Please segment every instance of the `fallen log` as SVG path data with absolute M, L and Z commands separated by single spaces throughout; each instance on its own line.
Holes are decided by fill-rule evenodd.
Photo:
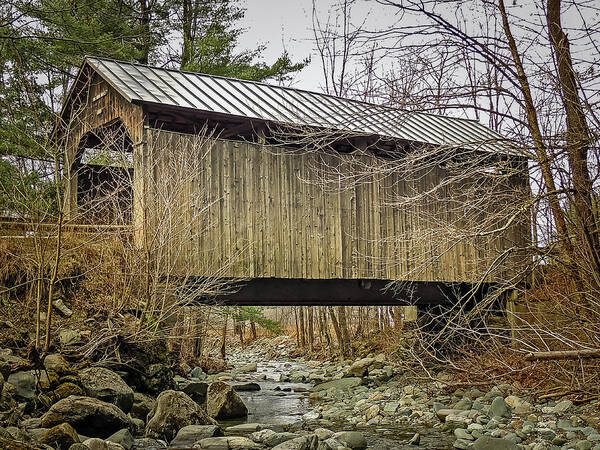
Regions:
M 574 350 L 554 351 L 536 352 L 532 352 L 526 355 L 525 360 L 554 360 L 577 359 L 581 358 L 583 359 L 596 358 L 600 358 L 600 349 L 586 349 L 584 350 Z

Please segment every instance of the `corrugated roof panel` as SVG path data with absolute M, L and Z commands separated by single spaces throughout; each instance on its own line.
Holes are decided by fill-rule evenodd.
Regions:
M 157 103 L 161 104 L 291 125 L 320 127 L 363 134 L 370 134 L 438 145 L 448 145 L 505 152 L 510 144 L 497 133 L 475 121 L 444 116 L 399 110 L 395 108 L 351 100 L 324 94 L 261 83 L 153 67 L 131 63 L 95 58 L 87 58 L 87 62 L 130 101 Z

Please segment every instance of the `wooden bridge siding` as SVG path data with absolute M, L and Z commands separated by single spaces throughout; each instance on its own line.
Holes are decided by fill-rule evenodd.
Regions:
M 370 278 L 424 281 L 478 281 L 487 265 L 471 266 L 469 261 L 491 261 L 509 242 L 522 240 L 522 227 L 515 226 L 506 232 L 506 239 L 478 238 L 478 242 L 462 242 L 441 257 L 437 263 L 415 274 L 414 260 L 422 262 L 432 255 L 431 241 L 416 238 L 403 240 L 396 237 L 428 234 L 430 225 L 416 209 L 404 210 L 389 206 L 390 199 L 411 189 L 423 189 L 445 175 L 442 169 L 426 174 L 419 186 L 396 175 L 373 175 L 368 182 L 346 189 L 325 192 L 316 184 L 301 181 L 314 175 L 313 168 L 321 164 L 352 170 L 350 161 L 342 161 L 339 156 L 311 153 L 292 153 L 251 143 L 215 140 L 211 149 L 200 162 L 197 182 L 190 183 L 188 195 L 193 196 L 206 189 L 206 201 L 211 204 L 202 225 L 190 222 L 185 224 L 187 240 L 177 258 L 177 265 L 183 271 L 195 270 L 200 275 L 214 275 L 218 268 L 226 267 L 220 276 L 330 279 L 337 278 Z M 167 158 L 172 145 L 192 146 L 193 136 L 148 129 L 148 139 L 155 151 L 148 155 L 148 161 Z M 155 180 L 166 180 L 178 176 L 168 171 L 168 165 L 158 163 L 154 174 Z M 440 217 L 454 218 L 438 204 L 433 206 Z M 151 208 L 160 211 L 160 203 L 152 203 Z
M 67 218 L 77 219 L 77 187 L 78 183 L 76 165 L 81 140 L 84 135 L 117 119 L 121 120 L 127 128 L 134 147 L 134 191 L 142 191 L 141 180 L 136 178 L 135 161 L 141 161 L 143 156 L 141 150 L 143 143 L 143 132 L 144 116 L 142 108 L 127 101 L 108 83 L 95 72 L 89 82 L 89 86 L 84 86 L 80 92 L 78 98 L 72 100 L 71 104 L 74 109 L 70 115 L 70 123 L 65 126 L 69 136 L 65 142 L 65 174 L 67 181 L 65 185 L 65 213 Z M 134 211 L 134 224 L 137 228 L 141 227 L 142 218 L 135 216 L 135 211 L 140 211 L 142 207 L 138 206 Z M 134 195 L 134 203 L 142 197 Z

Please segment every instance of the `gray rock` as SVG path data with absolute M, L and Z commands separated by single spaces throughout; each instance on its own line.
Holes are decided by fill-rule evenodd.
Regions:
M 482 436 L 474 442 L 471 448 L 473 450 L 518 450 L 518 446 L 512 442 L 504 439 L 499 438 L 495 438 L 488 436 Z
M 400 402 L 394 401 L 386 403 L 383 409 L 383 413 L 387 415 L 391 415 L 395 414 L 400 404 Z
M 131 427 L 131 422 L 124 412 L 114 405 L 95 398 L 72 395 L 55 403 L 41 418 L 41 426 L 47 428 L 66 422 L 73 426 L 80 435 L 106 437 L 121 429 Z
M 231 386 L 223 382 L 214 382 L 209 387 L 207 393 L 206 409 L 208 413 L 208 415 L 216 419 L 227 419 L 247 416 L 248 412 L 247 408 L 240 397 Z
M 71 309 L 70 308 L 66 306 L 62 299 L 59 298 L 52 301 L 53 306 L 58 312 L 61 316 L 67 318 L 71 317 L 73 313 Z
M 575 449 L 576 450 L 589 450 L 591 449 L 593 444 L 588 440 L 581 440 L 577 442 L 576 442 L 574 447 Z
M 253 440 L 254 442 L 263 443 L 270 437 L 278 433 L 272 430 L 267 428 L 268 429 L 263 429 L 258 431 L 252 432 L 249 436 L 249 438 Z
M 453 446 L 455 448 L 465 450 L 471 448 L 472 442 L 468 440 L 462 439 L 458 439 L 454 441 Z
M 290 382 L 296 383 L 300 383 L 304 382 L 309 379 L 310 374 L 308 373 L 310 372 L 302 371 L 295 371 L 291 373 L 289 378 Z
M 64 347 L 66 346 L 73 345 L 77 344 L 81 342 L 81 335 L 78 331 L 74 330 L 65 329 L 60 331 L 58 337 L 60 345 Z
M 341 390 L 350 389 L 359 386 L 362 382 L 361 378 L 355 377 L 350 377 L 331 381 L 319 384 L 309 389 L 313 392 L 319 392 L 324 390 L 335 389 Z
M 470 398 L 466 397 L 462 399 L 454 405 L 454 409 L 463 410 L 467 410 L 471 409 L 472 405 L 472 402 Z
M 128 429 L 122 429 L 109 436 L 106 440 L 114 443 L 119 444 L 126 450 L 130 450 L 133 446 L 134 442 L 134 439 L 131 433 Z
M 258 423 L 244 423 L 240 424 L 231 426 L 226 429 L 227 434 L 247 434 L 251 433 L 256 432 L 265 428 L 266 428 L 266 425 Z
M 189 425 L 182 428 L 178 431 L 176 436 L 170 444 L 169 448 L 178 449 L 184 449 L 191 448 L 195 442 L 208 438 L 213 437 L 223 436 L 223 431 L 218 425 Z
M 78 373 L 83 388 L 87 395 L 109 403 L 113 403 L 126 413 L 130 411 L 133 405 L 134 395 L 133 391 L 118 374 L 108 369 L 101 367 L 91 367 Z
M 82 443 L 87 446 L 89 450 L 123 450 L 123 447 L 119 444 L 97 438 L 89 438 Z
M 44 359 L 44 366 L 46 370 L 50 370 L 55 372 L 59 375 L 68 374 L 71 370 L 70 365 L 61 354 L 48 354 Z
M 341 442 L 332 437 L 327 439 L 320 443 L 318 450 L 331 450 L 348 449 Z
M 243 366 L 239 369 L 239 372 L 243 373 L 247 373 L 256 372 L 257 370 L 257 364 L 256 362 L 252 362 Z
M 263 448 L 262 445 L 256 443 L 249 439 L 250 438 L 235 436 L 227 436 L 223 437 L 215 437 L 202 439 L 194 444 L 192 448 L 197 448 L 207 450 L 258 450 Z
M 354 376 L 358 377 L 362 377 L 366 375 L 370 366 L 375 362 L 375 358 L 364 358 L 354 362 L 349 369 L 349 373 Z
M 201 381 L 193 381 L 189 382 L 186 382 L 180 389 L 194 400 L 199 403 L 203 403 L 205 401 L 209 384 L 205 382 Z
M 354 450 L 362 450 L 367 448 L 367 442 L 362 433 L 355 431 L 343 431 L 334 434 L 334 438 L 346 446 Z
M 506 397 L 505 401 L 509 407 L 513 409 L 516 414 L 530 414 L 533 410 L 533 406 L 528 402 L 516 396 L 512 395 L 507 397 Z
M 459 439 L 470 440 L 474 440 L 474 438 L 466 429 L 462 428 L 456 428 L 454 431 L 454 435 Z
M 261 442 L 269 447 L 275 447 L 284 443 L 285 442 L 298 438 L 296 434 L 289 432 L 274 432 L 268 436 Z M 262 430 L 265 431 L 267 430 Z
M 323 441 L 328 439 L 333 436 L 334 432 L 330 430 L 325 428 L 318 428 L 314 430 L 314 432 L 320 441 Z
M 89 449 L 85 444 L 81 443 L 73 443 L 69 448 L 69 450 L 89 450 Z
M 147 395 L 140 393 L 134 392 L 133 397 L 133 403 L 132 407 L 130 411 L 130 415 L 135 418 L 143 420 L 145 422 L 149 413 L 151 412 L 155 405 L 155 400 L 151 397 Z
M 321 416 L 321 415 L 318 411 L 314 410 L 306 413 L 302 416 L 302 419 L 307 422 L 318 420 Z
M 168 441 L 172 440 L 180 429 L 188 425 L 217 425 L 194 400 L 184 393 L 179 391 L 168 390 L 159 395 L 154 408 L 149 415 L 149 419 L 147 424 L 145 433 L 146 437 L 164 439 Z
M 568 400 L 564 400 L 557 403 L 554 407 L 554 412 L 557 414 L 562 414 L 566 412 L 570 409 L 571 409 L 573 405 L 572 401 Z
M 21 371 L 9 375 L 7 381 L 9 383 L 15 386 L 15 396 L 19 399 L 26 400 L 30 400 L 34 398 L 36 393 L 36 379 L 33 371 Z
M 490 418 L 495 417 L 502 417 L 511 418 L 512 414 L 510 409 L 506 403 L 503 397 L 497 395 L 493 400 L 489 410 L 488 415 Z
M 440 421 L 444 422 L 448 416 L 453 415 L 458 415 L 462 413 L 463 412 L 462 410 L 454 409 L 449 409 L 441 408 L 443 409 L 438 409 L 436 412 L 437 417 L 441 420 Z
M 134 445 L 131 450 L 161 450 L 167 448 L 167 443 L 163 441 L 149 438 L 140 438 L 134 440 Z
M 193 379 L 194 378 L 201 380 L 205 380 L 207 378 L 207 374 L 205 373 L 201 367 L 196 367 L 191 371 L 190 375 Z
M 317 436 L 313 434 L 313 435 L 298 437 L 286 441 L 274 447 L 273 446 L 273 450 L 311 450 L 315 449 L 318 444 L 318 440 Z

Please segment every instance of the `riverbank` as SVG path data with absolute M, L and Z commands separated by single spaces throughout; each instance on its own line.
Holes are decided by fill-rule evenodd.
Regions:
M 468 386 L 449 388 L 448 374 L 441 372 L 418 382 L 404 371 L 403 365 L 379 353 L 345 361 L 321 361 L 296 357 L 293 342 L 287 337 L 260 340 L 245 348 L 236 349 L 228 359 L 229 369 L 207 374 L 201 367 L 183 367 L 178 375 L 166 363 L 155 363 L 135 372 L 120 368 L 87 367 L 81 361 L 69 361 L 60 354 L 45 356 L 43 371 L 30 370 L 30 362 L 6 350 L 0 352 L 1 389 L 0 442 L 2 448 L 108 449 L 115 450 L 181 448 L 219 449 L 360 449 L 364 448 L 383 449 L 425 448 L 430 449 L 572 449 L 579 450 L 600 449 L 600 403 L 596 400 L 577 405 L 567 398 L 534 399 L 508 384 L 482 389 Z

